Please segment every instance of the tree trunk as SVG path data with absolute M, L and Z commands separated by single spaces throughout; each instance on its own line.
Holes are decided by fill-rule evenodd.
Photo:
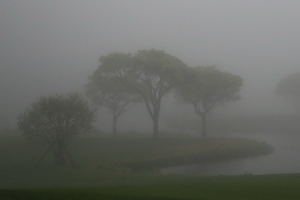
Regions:
M 57 165 L 61 166 L 65 164 L 64 147 L 65 149 L 64 145 L 64 141 L 59 140 L 58 142 L 57 140 L 57 146 L 56 159 L 55 157 L 56 163 Z
M 113 136 L 116 137 L 117 135 L 117 117 L 114 113 L 113 115 Z
M 68 151 L 65 145 L 64 147 L 64 151 L 65 149 L 66 154 L 70 160 L 72 167 L 76 166 L 75 165 L 75 164 Z
M 156 116 L 154 116 L 153 121 L 153 139 L 158 139 L 158 124 L 159 120 L 157 119 L 159 119 L 158 115 Z
M 202 137 L 205 138 L 206 138 L 206 114 L 204 114 L 201 116 L 202 120 Z
M 37 167 L 44 158 L 49 151 L 53 148 L 53 144 L 51 144 L 49 148 L 45 151 L 41 158 L 40 158 L 36 164 Z

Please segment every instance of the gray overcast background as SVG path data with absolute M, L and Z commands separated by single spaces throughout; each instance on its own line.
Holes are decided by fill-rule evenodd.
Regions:
M 179 58 L 190 66 L 201 65 L 216 65 L 221 69 L 239 75 L 244 78 L 244 85 L 241 92 L 242 100 L 238 102 L 216 110 L 221 115 L 226 115 L 227 111 L 236 114 L 265 114 L 286 112 L 290 113 L 294 111 L 287 103 L 273 95 L 276 85 L 280 79 L 289 74 L 300 70 L 300 30 L 299 19 L 300 1 L 264 0 L 223 0 L 208 0 L 204 1 L 154 0 L 149 1 L 135 0 L 80 1 L 72 0 L 25 0 L 0 0 L 0 125 L 15 127 L 16 116 L 23 111 L 39 96 L 60 93 L 64 94 L 73 91 L 83 92 L 88 77 L 99 65 L 99 57 L 115 51 L 128 52 L 153 48 L 163 50 Z M 164 102 L 169 104 L 165 110 L 177 109 L 171 99 Z M 143 107 L 143 117 L 148 115 Z

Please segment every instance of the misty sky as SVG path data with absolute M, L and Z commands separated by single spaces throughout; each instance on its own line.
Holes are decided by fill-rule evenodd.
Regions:
M 88 77 L 99 65 L 99 56 L 114 52 L 129 52 L 133 53 L 138 50 L 155 48 L 176 56 L 186 63 L 191 66 L 202 65 L 217 65 L 219 69 L 239 75 L 244 79 L 244 85 L 241 92 L 242 100 L 237 103 L 231 104 L 225 108 L 226 112 L 230 110 L 238 114 L 244 113 L 273 113 L 292 110 L 288 103 L 283 102 L 273 95 L 276 85 L 280 79 L 292 73 L 300 70 L 300 30 L 299 19 L 300 1 L 264 0 L 243 1 L 239 0 L 207 0 L 203 1 L 155 0 L 148 1 L 136 0 L 106 0 L 96 1 L 87 0 L 83 1 L 77 0 L 0 0 L 0 121 L 6 121 L 10 126 L 14 126 L 16 116 L 40 96 L 58 93 L 64 94 L 73 91 L 83 92 Z

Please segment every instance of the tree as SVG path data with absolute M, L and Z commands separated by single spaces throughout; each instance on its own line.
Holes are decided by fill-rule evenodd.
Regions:
M 110 77 L 115 77 L 129 89 L 139 94 L 143 99 L 149 114 L 153 122 L 153 136 L 156 140 L 158 136 L 159 116 L 161 107 L 161 101 L 164 96 L 173 89 L 180 80 L 183 71 L 186 66 L 181 60 L 162 51 L 151 49 L 153 50 L 139 50 L 133 57 L 129 54 L 114 53 L 100 58 L 101 64 L 100 69 Z
M 290 75 L 282 79 L 278 84 L 276 88 L 275 93 L 277 95 L 286 97 L 289 101 L 290 100 L 295 107 L 298 112 L 300 113 L 300 72 L 298 72 Z
M 202 137 L 206 137 L 206 122 L 208 113 L 218 104 L 224 103 L 237 100 L 240 98 L 238 94 L 242 85 L 243 80 L 239 76 L 217 70 L 215 66 L 211 66 L 207 67 L 203 67 L 189 68 L 185 74 L 185 80 L 180 83 L 176 88 L 177 93 L 179 96 L 181 101 L 185 103 L 192 104 L 196 113 L 202 120 Z
M 66 162 L 65 155 L 73 162 L 67 149 L 67 146 L 73 137 L 86 132 L 92 128 L 92 123 L 95 119 L 95 110 L 90 108 L 82 96 L 77 93 L 71 93 L 66 96 L 60 95 L 55 95 L 47 97 L 40 97 L 37 102 L 33 103 L 26 111 L 18 116 L 18 126 L 26 137 L 32 140 L 40 141 L 44 142 L 48 145 L 48 149 L 37 163 L 37 166 L 47 153 L 51 150 L 55 158 L 55 165 L 64 165 Z
M 113 135 L 116 136 L 117 134 L 117 120 L 123 113 L 142 101 L 141 100 L 140 95 L 133 91 L 128 89 L 125 85 L 120 82 L 114 77 L 109 77 L 102 72 L 101 68 L 98 68 L 89 79 L 89 83 L 86 86 L 86 95 L 92 99 L 97 105 L 107 107 L 112 112 L 113 118 Z

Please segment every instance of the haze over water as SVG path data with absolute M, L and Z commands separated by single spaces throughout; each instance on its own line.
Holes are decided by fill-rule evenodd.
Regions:
M 271 154 L 235 160 L 230 160 L 212 163 L 205 163 L 166 168 L 160 169 L 161 173 L 168 174 L 193 175 L 211 176 L 224 175 L 252 175 L 275 174 L 300 173 L 300 159 L 299 155 L 300 151 L 299 143 L 300 137 L 299 135 L 266 134 L 265 134 L 240 134 L 235 136 L 239 137 L 253 139 L 266 142 L 274 147 L 274 152 Z

